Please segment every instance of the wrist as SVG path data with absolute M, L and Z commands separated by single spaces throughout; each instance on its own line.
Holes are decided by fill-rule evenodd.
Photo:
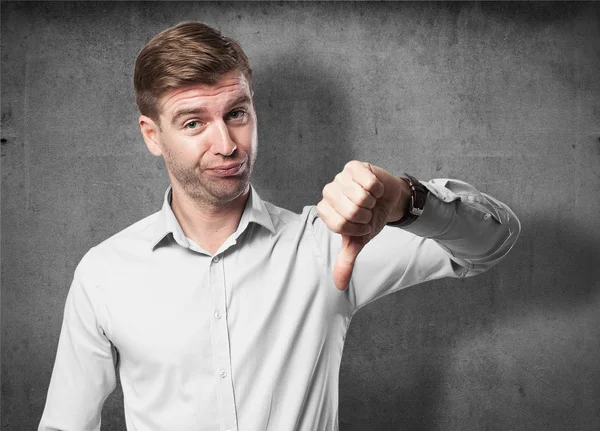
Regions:
M 387 223 L 398 227 L 404 227 L 409 225 L 412 223 L 422 214 L 426 199 L 429 192 L 427 188 L 420 183 L 417 179 L 407 174 L 399 179 L 405 183 L 408 188 L 408 208 L 405 207 L 403 214 L 400 219 Z
M 396 177 L 399 193 L 398 191 L 399 197 L 396 206 L 390 214 L 388 218 L 387 223 L 395 223 L 400 221 L 407 214 L 410 209 L 411 197 L 411 190 L 409 185 L 404 179 L 400 177 Z

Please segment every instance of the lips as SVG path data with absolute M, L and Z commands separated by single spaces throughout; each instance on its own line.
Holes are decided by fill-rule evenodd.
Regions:
M 234 163 L 216 166 L 208 169 L 213 173 L 219 176 L 232 176 L 240 172 L 245 162 L 239 163 Z

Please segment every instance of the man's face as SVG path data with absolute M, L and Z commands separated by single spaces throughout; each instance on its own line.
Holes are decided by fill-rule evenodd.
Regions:
M 221 77 L 215 85 L 201 84 L 169 91 L 159 101 L 159 125 L 146 116 L 140 116 L 140 125 L 147 145 L 152 153 L 163 157 L 170 176 L 173 187 L 198 203 L 206 203 L 212 206 L 222 206 L 241 196 L 247 190 L 257 151 L 257 134 L 256 117 L 249 83 L 240 71 L 233 71 Z

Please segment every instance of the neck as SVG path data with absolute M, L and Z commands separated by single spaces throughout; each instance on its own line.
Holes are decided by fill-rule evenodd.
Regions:
M 172 188 L 172 195 L 171 208 L 181 227 L 186 236 L 194 241 L 201 247 L 213 255 L 226 240 L 237 228 L 250 192 L 250 185 L 245 192 L 233 200 L 222 205 L 199 202 L 175 187 Z

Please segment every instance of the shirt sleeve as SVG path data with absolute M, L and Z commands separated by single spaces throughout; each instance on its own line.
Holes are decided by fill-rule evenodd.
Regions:
M 115 365 L 112 346 L 102 328 L 102 307 L 97 286 L 85 284 L 83 262 L 76 269 L 74 278 L 67 297 L 58 348 L 44 411 L 39 426 L 38 431 L 77 431 L 100 430 L 102 404 L 116 386 Z
M 430 191 L 423 212 L 415 222 L 403 228 L 387 226 L 365 246 L 358 256 L 346 295 L 354 311 L 385 295 L 421 282 L 446 277 L 467 277 L 483 272 L 498 263 L 510 250 L 516 241 L 520 231 L 520 222 L 508 206 L 462 181 L 447 179 L 435 179 L 422 184 Z M 313 229 L 320 252 L 332 272 L 341 245 L 341 236 L 330 231 L 314 210 Z

